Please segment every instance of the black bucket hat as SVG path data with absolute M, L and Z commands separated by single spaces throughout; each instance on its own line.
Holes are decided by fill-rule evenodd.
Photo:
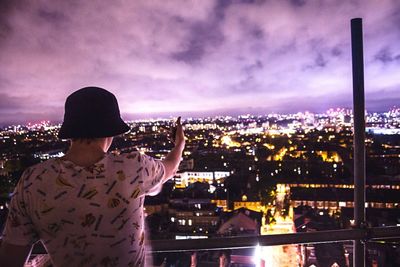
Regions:
M 85 87 L 74 92 L 66 99 L 65 108 L 64 120 L 58 135 L 58 137 L 62 139 L 85 138 L 98 138 L 115 136 L 126 132 L 130 130 L 130 127 L 121 119 L 118 105 L 116 97 L 111 93 L 103 88 L 95 87 Z

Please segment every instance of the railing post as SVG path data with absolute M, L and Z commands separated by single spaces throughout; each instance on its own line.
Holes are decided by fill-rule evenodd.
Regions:
M 190 267 L 197 267 L 197 252 L 192 252 L 191 257 L 191 263 Z
M 219 261 L 219 267 L 226 267 L 230 266 L 231 262 L 230 256 L 230 252 L 229 250 L 225 250 L 220 252 Z
M 365 169 L 365 110 L 364 87 L 363 47 L 362 18 L 355 18 L 351 20 L 352 63 L 353 85 L 353 101 L 354 123 L 354 195 L 354 214 L 355 226 L 358 228 L 365 228 L 365 178 L 366 174 Z M 354 267 L 365 267 L 365 244 L 360 240 L 354 240 L 354 246 L 353 259 Z

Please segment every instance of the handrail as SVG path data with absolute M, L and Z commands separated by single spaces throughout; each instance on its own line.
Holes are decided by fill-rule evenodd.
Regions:
M 254 247 L 258 245 L 263 246 L 285 245 L 294 244 L 320 243 L 335 242 L 340 242 L 354 240 L 359 240 L 364 241 L 380 239 L 400 238 L 400 227 L 394 226 L 379 227 L 360 229 L 347 229 L 311 232 L 286 234 L 247 236 L 224 237 L 218 238 L 179 240 L 152 240 L 147 247 L 147 251 L 152 253 L 167 252 L 177 252 L 192 251 L 213 250 L 234 249 Z M 36 245 L 33 250 L 32 254 L 43 254 L 47 253 L 42 245 Z
M 263 246 L 315 243 L 337 242 L 355 240 L 386 239 L 400 237 L 400 227 L 375 227 L 377 228 L 335 230 L 312 232 L 269 235 L 249 236 L 241 236 L 205 239 L 185 240 L 153 240 L 149 246 L 148 251 L 157 252 L 199 251 L 202 250 L 209 250 L 232 249 L 254 247 L 258 245 Z

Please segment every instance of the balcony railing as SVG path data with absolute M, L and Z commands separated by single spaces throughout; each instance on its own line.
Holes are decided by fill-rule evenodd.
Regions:
M 270 235 L 248 236 L 230 237 L 189 240 L 153 240 L 149 246 L 147 251 L 156 252 L 175 252 L 192 251 L 211 250 L 234 249 L 253 247 L 258 245 L 263 246 L 285 245 L 292 244 L 324 243 L 357 240 L 364 242 L 375 240 L 389 239 L 396 238 L 400 238 L 400 227 L 375 227 L 376 228 L 334 230 L 314 232 L 298 233 Z
M 359 229 L 349 229 L 311 232 L 270 235 L 248 236 L 227 237 L 203 239 L 175 240 L 153 240 L 148 243 L 146 251 L 150 253 L 193 252 L 216 250 L 221 251 L 232 249 L 253 248 L 257 246 L 271 246 L 297 244 L 309 244 L 326 243 L 350 241 L 358 241 L 364 244 L 369 242 L 394 239 L 395 238 L 400 238 L 400 227 L 390 226 L 392 227 L 378 227 Z M 47 253 L 42 245 L 38 244 L 33 248 L 32 255 L 38 255 Z
M 393 226 L 389 227 L 379 227 L 360 229 L 351 229 L 335 230 L 312 232 L 268 235 L 227 237 L 203 239 L 173 240 L 152 240 L 146 250 L 151 253 L 196 251 L 213 250 L 236 249 L 254 247 L 258 245 L 263 246 L 273 246 L 278 245 L 322 243 L 339 242 L 357 240 L 364 242 L 400 238 L 400 227 Z M 33 255 L 46 254 L 47 252 L 39 242 L 34 248 L 32 252 Z

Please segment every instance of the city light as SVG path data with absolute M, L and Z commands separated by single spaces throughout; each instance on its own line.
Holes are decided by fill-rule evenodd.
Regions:
M 306 113 L 233 116 L 220 116 L 204 118 L 189 118 L 183 121 L 187 140 L 179 170 L 158 196 L 148 197 L 144 203 L 146 220 L 159 217 L 162 223 L 157 227 L 158 238 L 192 239 L 247 234 L 260 235 L 314 231 L 318 231 L 318 224 L 334 225 L 345 228 L 354 226 L 354 219 L 346 212 L 354 207 L 352 175 L 352 116 L 349 110 L 333 109 L 321 114 Z M 383 210 L 389 214 L 395 214 L 399 206 L 400 145 L 397 131 L 400 127 L 400 111 L 382 113 L 367 113 L 366 148 L 370 166 L 376 166 L 368 177 L 366 208 L 376 212 Z M 10 195 L 22 171 L 34 164 L 63 156 L 69 145 L 69 140 L 58 140 L 57 135 L 60 125 L 44 121 L 25 125 L 6 126 L 0 130 L 0 163 L 1 189 L 6 197 Z M 154 119 L 128 122 L 132 129 L 129 133 L 114 138 L 112 153 L 130 153 L 134 150 L 163 160 L 173 146 L 167 135 L 170 124 L 170 119 Z M 310 255 L 298 252 L 306 248 L 295 245 L 266 247 L 257 245 L 248 259 L 258 266 L 289 266 L 310 260 Z M 8 209 L 8 198 L 0 204 L 0 212 Z M 379 225 L 398 225 L 398 221 L 379 221 Z M 316 249 L 309 245 L 307 249 Z

